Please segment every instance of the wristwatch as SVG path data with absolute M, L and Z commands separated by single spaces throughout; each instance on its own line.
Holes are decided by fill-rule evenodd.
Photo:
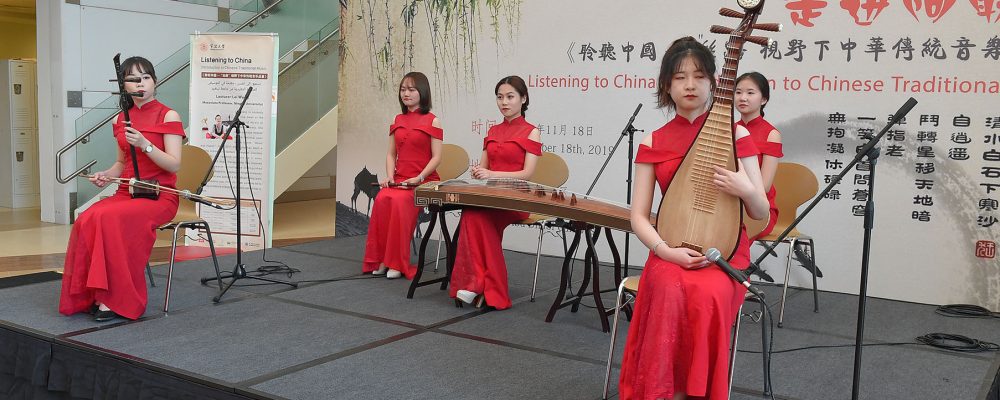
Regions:
M 143 152 L 148 154 L 152 152 L 154 147 L 153 146 L 152 144 L 148 144 L 147 146 L 143 148 Z

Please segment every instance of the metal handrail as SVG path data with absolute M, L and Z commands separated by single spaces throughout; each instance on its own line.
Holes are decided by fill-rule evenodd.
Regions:
M 86 172 L 91 167 L 97 163 L 97 160 L 92 160 L 66 177 L 62 177 L 61 159 L 62 155 L 80 143 L 85 141 L 89 136 L 108 123 L 117 117 L 118 113 L 115 113 L 102 120 L 59 150 L 56 154 L 56 161 L 57 181 L 63 184 L 66 184 L 76 177 Z M 268 6 L 236 28 L 233 32 L 238 32 L 245 28 L 285 0 L 278 0 Z M 161 79 L 157 83 L 158 85 L 166 82 L 190 66 L 190 60 L 183 65 Z
M 334 31 L 329 34 L 322 39 L 314 46 L 310 48 L 306 51 L 299 57 L 294 60 L 279 71 L 279 76 L 283 74 L 302 60 L 314 50 L 324 43 L 330 38 L 339 33 L 341 27 L 337 27 Z

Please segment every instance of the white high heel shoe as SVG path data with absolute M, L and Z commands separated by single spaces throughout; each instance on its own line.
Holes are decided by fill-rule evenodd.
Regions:
M 484 303 L 484 296 L 471 291 L 465 290 L 458 290 L 456 293 L 456 298 L 466 303 L 474 306 L 478 308 L 482 307 Z

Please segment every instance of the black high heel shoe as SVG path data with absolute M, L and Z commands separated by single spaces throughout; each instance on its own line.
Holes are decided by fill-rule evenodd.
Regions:
M 104 322 L 112 320 L 120 316 L 111 310 L 98 310 L 94 315 L 94 322 Z

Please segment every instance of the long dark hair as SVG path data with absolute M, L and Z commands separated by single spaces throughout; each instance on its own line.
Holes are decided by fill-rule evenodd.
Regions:
M 411 79 L 420 96 L 418 111 L 421 114 L 426 114 L 430 112 L 432 107 L 432 103 L 430 87 L 428 79 L 423 73 L 414 71 L 404 75 L 399 84 L 399 88 L 401 88 L 406 79 Z M 403 104 L 402 99 L 396 94 L 401 108 L 401 113 L 406 114 L 408 110 L 407 106 Z
M 154 83 L 158 82 L 153 64 L 147 59 L 143 57 L 134 56 L 128 58 L 122 62 L 120 72 L 121 76 L 124 77 L 131 73 L 133 69 L 138 69 L 139 72 L 143 74 L 149 74 L 154 82 Z M 127 108 L 132 108 L 135 104 L 131 96 L 125 96 L 126 98 Z
M 521 107 L 521 112 L 522 116 L 526 115 L 530 100 L 526 83 L 521 77 L 514 75 L 502 78 L 495 86 L 495 95 L 499 93 L 499 89 L 503 84 L 507 84 L 513 87 L 518 94 L 526 100 Z
M 752 81 L 757 87 L 760 92 L 763 99 L 769 101 L 770 85 L 766 77 L 760 73 L 755 71 L 741 74 L 736 80 L 734 85 L 738 85 L 742 80 L 748 79 Z M 766 103 L 761 105 L 760 112 L 762 117 L 764 114 L 764 109 Z
M 710 78 L 713 93 L 716 86 L 715 75 L 716 67 L 714 54 L 704 45 L 688 35 L 674 41 L 663 55 L 657 84 L 657 99 L 658 107 L 673 109 L 675 104 L 669 93 L 673 75 L 677 72 L 684 59 L 690 56 L 695 64 L 696 68 L 706 74 Z

